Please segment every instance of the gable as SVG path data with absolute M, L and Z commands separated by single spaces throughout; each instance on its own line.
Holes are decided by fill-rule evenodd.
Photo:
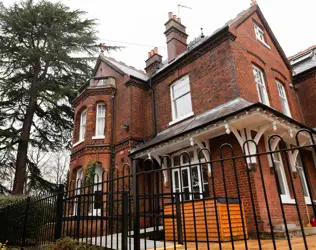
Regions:
M 237 40 L 238 38 L 238 29 L 243 26 L 249 24 L 249 21 L 253 23 L 252 27 L 248 28 L 247 32 L 252 32 L 250 33 L 254 36 L 251 36 L 255 38 L 254 23 L 258 24 L 259 27 L 264 30 L 266 39 L 270 40 L 269 41 L 268 44 L 271 48 L 271 50 L 275 49 L 278 53 L 280 57 L 283 61 L 287 68 L 290 69 L 292 68 L 283 50 L 275 36 L 273 32 L 265 18 L 258 5 L 254 5 L 246 11 L 243 12 L 243 14 L 231 22 L 229 26 L 230 32 L 237 36 Z

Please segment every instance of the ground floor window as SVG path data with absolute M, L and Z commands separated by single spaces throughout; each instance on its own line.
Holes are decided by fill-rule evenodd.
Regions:
M 186 200 L 201 199 L 209 196 L 208 171 L 208 167 L 204 157 L 201 153 L 200 156 L 200 162 L 198 159 L 198 149 L 187 151 L 190 155 L 184 154 L 177 154 L 172 157 L 172 174 L 173 192 L 176 193 L 178 192 L 181 193 L 180 199 Z
M 293 201 L 296 202 L 290 197 L 290 193 L 287 180 L 283 163 L 282 158 L 280 152 L 276 152 L 278 153 L 273 153 L 273 161 L 275 165 L 276 172 L 280 187 L 280 191 L 281 197 L 283 203 L 293 203 Z M 279 150 L 278 146 L 275 150 Z
M 310 196 L 309 194 L 307 182 L 306 177 L 304 172 L 303 167 L 302 161 L 300 156 L 298 153 L 297 159 L 296 166 L 302 187 L 302 190 L 305 198 L 305 202 L 311 204 Z

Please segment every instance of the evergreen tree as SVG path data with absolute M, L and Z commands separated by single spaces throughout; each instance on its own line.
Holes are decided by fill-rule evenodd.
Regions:
M 71 134 L 73 125 L 73 110 L 70 103 L 76 96 L 76 91 L 88 78 L 93 70 L 89 66 L 89 59 L 97 53 L 96 20 L 83 19 L 85 12 L 71 9 L 61 3 L 52 3 L 45 0 L 34 3 L 30 0 L 26 0 L 8 7 L 0 3 L 0 119 L 0 157 L 9 155 L 5 152 L 16 152 L 15 165 L 15 176 L 12 194 L 23 194 L 27 166 L 31 166 L 36 176 L 40 177 L 40 174 L 27 156 L 29 146 L 36 147 L 45 151 L 62 149 L 66 145 L 70 145 Z M 106 50 L 117 49 L 117 47 L 105 47 Z M 1 163 L 6 165 L 5 161 Z

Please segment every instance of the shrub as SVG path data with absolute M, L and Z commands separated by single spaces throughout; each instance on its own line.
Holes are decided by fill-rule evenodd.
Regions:
M 29 207 L 28 212 L 26 228 L 26 245 L 34 245 L 37 243 L 37 239 L 41 238 L 47 233 L 40 229 L 45 225 L 53 223 L 55 219 L 55 204 L 54 200 L 48 199 L 39 200 L 35 198 L 31 198 Z M 20 245 L 24 227 L 25 216 L 27 205 L 27 199 L 23 199 L 19 200 L 0 210 L 0 222 L 1 226 L 0 231 L 3 231 L 0 234 L 0 240 L 9 240 L 8 245 Z
M 104 249 L 103 247 L 95 246 L 84 243 L 81 243 L 71 238 L 66 237 L 61 239 L 60 239 L 55 243 L 50 245 L 43 248 L 45 250 L 100 250 Z

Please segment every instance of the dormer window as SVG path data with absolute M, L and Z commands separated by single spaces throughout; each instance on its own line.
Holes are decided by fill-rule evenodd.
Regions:
M 256 39 L 263 43 L 266 47 L 270 48 L 270 46 L 266 43 L 265 38 L 265 34 L 262 28 L 261 28 L 256 24 L 254 24 L 254 28 L 256 37 Z

